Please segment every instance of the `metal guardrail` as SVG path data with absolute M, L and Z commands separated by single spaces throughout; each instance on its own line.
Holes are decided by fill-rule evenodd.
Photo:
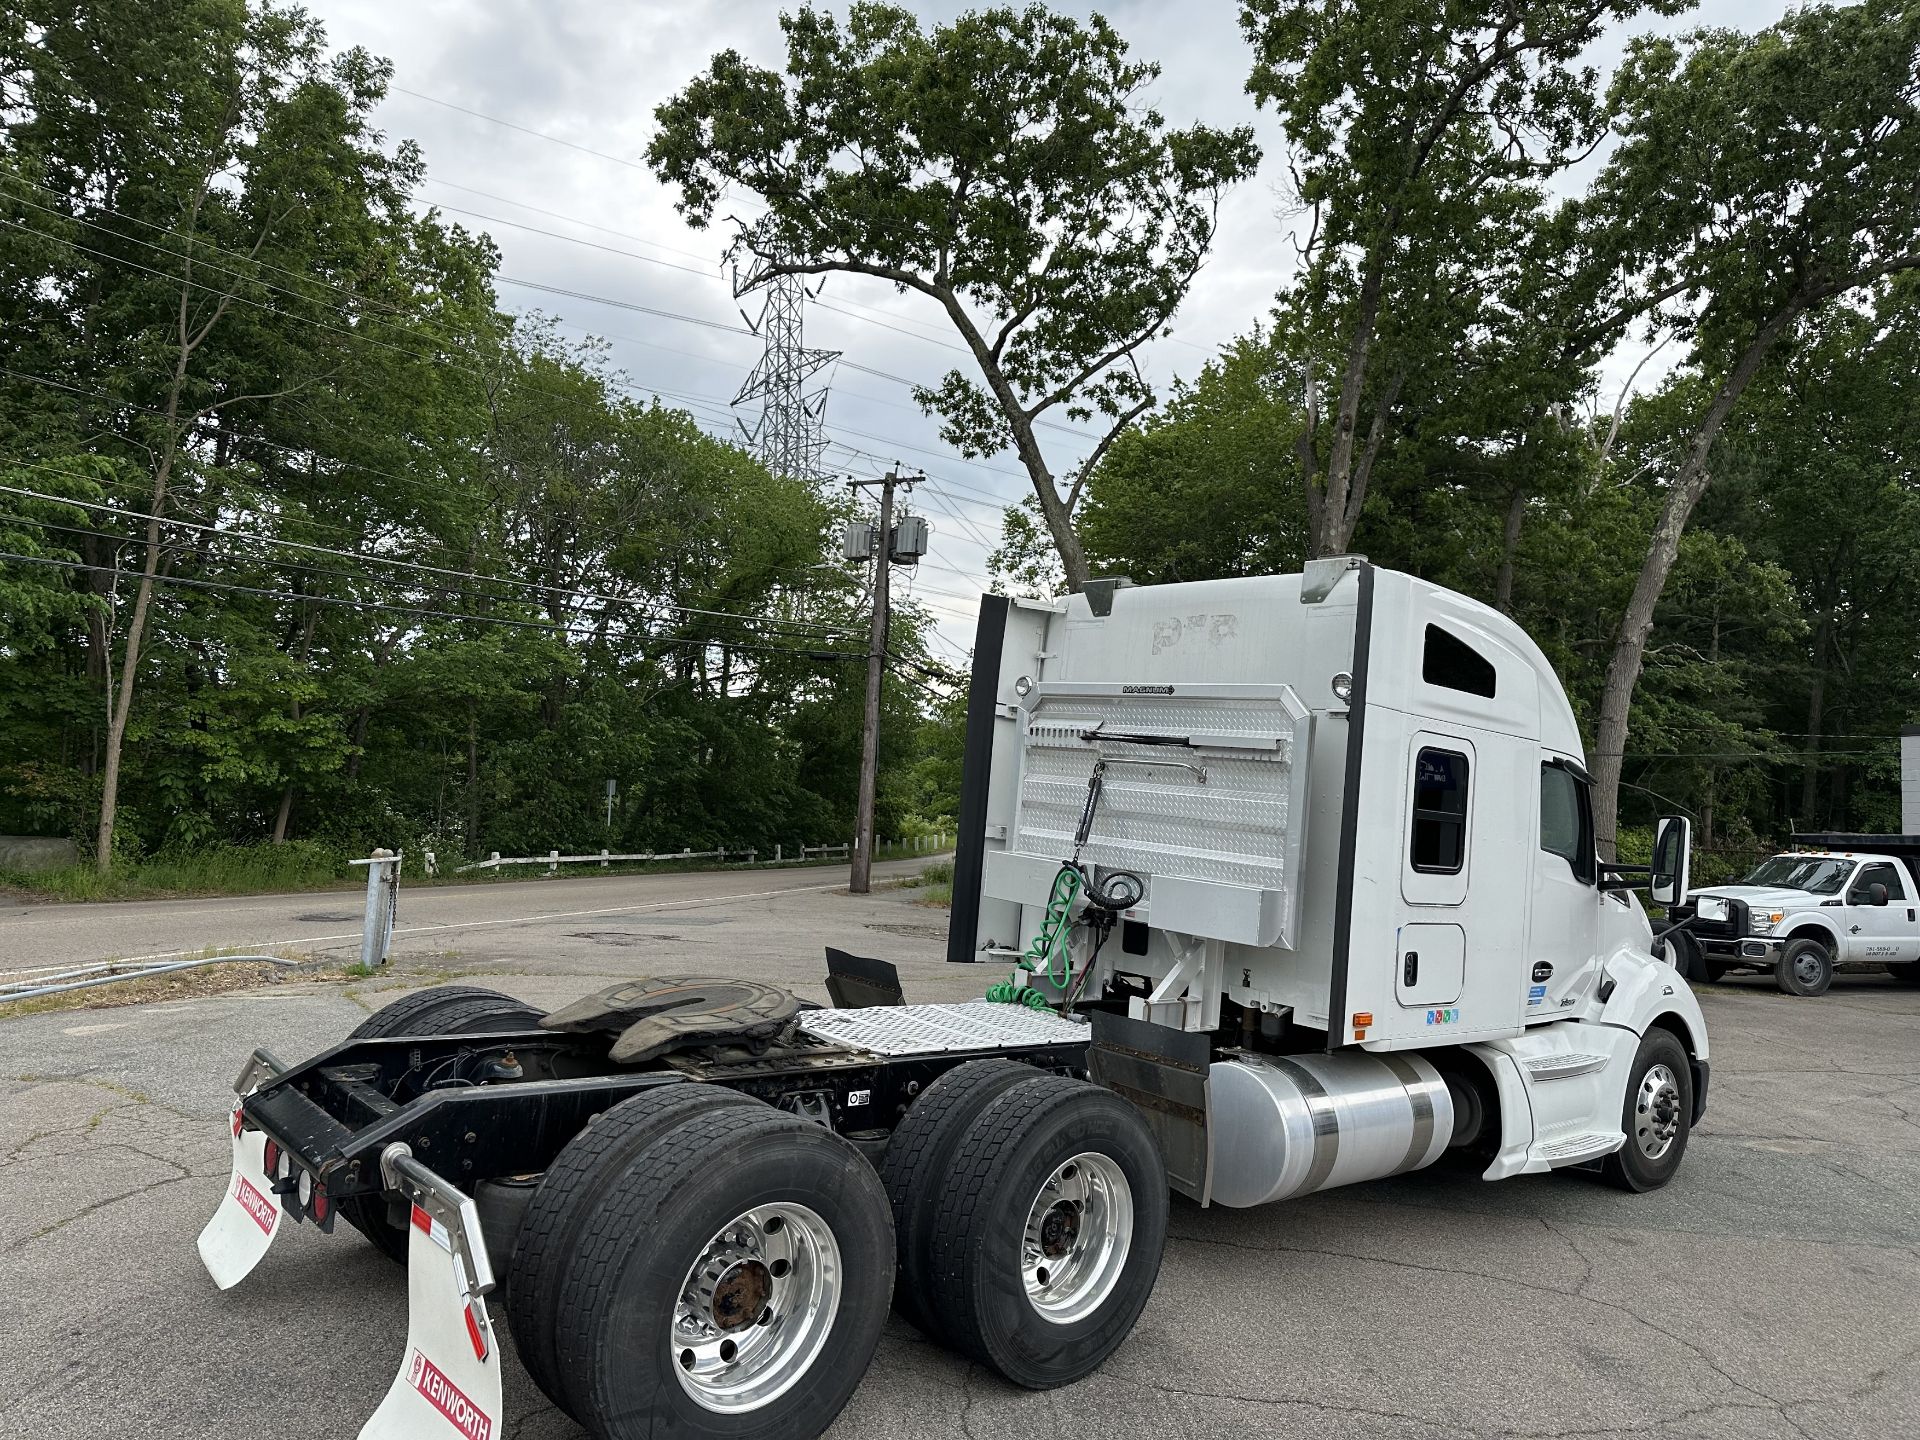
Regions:
M 801 846 L 796 857 L 785 856 L 783 845 L 775 844 L 771 857 L 763 860 L 759 848 L 667 851 L 638 853 L 617 853 L 606 850 L 580 854 L 563 854 L 556 849 L 544 855 L 504 857 L 496 850 L 487 859 L 457 867 L 456 873 L 496 870 L 514 866 L 543 866 L 549 874 L 557 873 L 560 866 L 596 864 L 603 868 L 616 864 L 712 860 L 723 864 L 738 859 L 749 865 L 790 863 L 795 859 L 802 860 L 835 856 L 850 857 L 852 844 L 846 843 Z M 931 854 L 945 849 L 948 836 L 942 834 L 903 838 L 882 849 Z
M 17 1001 L 140 979 L 213 965 L 236 963 L 268 963 L 283 967 L 295 966 L 298 961 L 260 954 L 235 954 L 187 960 L 164 960 L 149 962 L 100 962 L 95 964 L 65 967 L 42 967 L 35 973 L 11 971 L 0 977 L 0 1006 Z

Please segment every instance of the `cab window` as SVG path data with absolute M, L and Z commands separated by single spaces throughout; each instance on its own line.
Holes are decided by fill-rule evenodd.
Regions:
M 1872 904 L 1871 887 L 1875 885 L 1884 886 L 1889 901 L 1900 901 L 1906 898 L 1904 889 L 1894 866 L 1887 863 L 1875 863 L 1862 866 L 1848 892 L 1848 903 L 1853 904 Z
M 1465 754 L 1428 746 L 1419 751 L 1416 759 L 1410 858 L 1413 870 L 1434 873 L 1459 873 L 1464 867 L 1468 805 L 1469 763 Z
M 1590 884 L 1596 879 L 1590 801 L 1586 787 L 1572 772 L 1561 766 L 1548 764 L 1541 768 L 1541 849 L 1566 860 L 1575 878 Z

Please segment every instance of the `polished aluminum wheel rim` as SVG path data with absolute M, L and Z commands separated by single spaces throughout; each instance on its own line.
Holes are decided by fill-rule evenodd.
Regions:
M 837 1315 L 844 1282 L 839 1246 L 828 1224 L 807 1206 L 782 1202 L 757 1207 L 734 1218 L 706 1242 L 687 1275 L 675 1304 L 668 1361 L 689 1396 L 707 1410 L 725 1413 L 749 1412 L 770 1403 L 802 1379 L 819 1355 Z
M 1665 1063 L 1656 1063 L 1645 1072 L 1637 1094 L 1634 1119 L 1635 1140 L 1643 1156 L 1651 1161 L 1661 1159 L 1675 1143 L 1680 1127 L 1681 1093 L 1674 1073 Z
M 1113 1159 L 1095 1152 L 1084 1152 L 1064 1162 L 1051 1173 L 1030 1206 L 1022 1241 L 1021 1261 L 1027 1298 L 1042 1318 L 1056 1324 L 1071 1324 L 1094 1312 L 1114 1290 L 1129 1254 L 1134 1220 L 1133 1196 L 1124 1173 Z

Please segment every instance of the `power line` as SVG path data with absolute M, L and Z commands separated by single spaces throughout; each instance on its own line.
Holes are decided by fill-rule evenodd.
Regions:
M 586 146 L 448 101 L 397 85 L 390 85 L 390 90 L 480 119 L 567 148 L 650 174 L 646 164 Z
M 129 578 L 151 579 L 152 583 L 251 595 L 288 603 L 324 605 L 401 614 L 417 618 L 434 618 L 571 635 L 599 635 L 602 627 L 515 620 L 505 617 L 455 612 L 429 607 L 298 593 L 174 575 L 141 576 L 117 567 L 0 551 L 0 560 L 74 571 L 120 575 Z M 817 659 L 863 659 L 859 652 L 822 649 L 812 650 L 701 638 L 648 635 L 644 638 L 668 645 L 799 655 Z
M 0 484 L 0 492 L 50 503 L 61 504 L 127 519 L 151 521 L 218 536 L 451 578 L 511 586 L 548 598 L 554 595 L 612 605 L 642 606 L 647 603 L 635 598 L 606 594 L 568 586 L 546 586 L 538 583 L 418 563 L 397 558 L 327 547 L 111 506 Z M 846 628 L 660 602 L 662 609 L 641 611 L 644 618 L 667 621 L 675 616 L 713 617 L 812 632 L 831 638 L 846 632 Z M 124 538 L 92 532 L 113 539 Z

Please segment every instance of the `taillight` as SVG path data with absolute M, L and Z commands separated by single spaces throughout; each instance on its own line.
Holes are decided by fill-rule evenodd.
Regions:
M 323 1184 L 314 1188 L 310 1207 L 312 1216 L 315 1221 L 323 1224 L 328 1220 L 330 1212 L 330 1199 Z
M 277 1172 L 282 1155 L 281 1149 L 275 1141 L 268 1139 L 265 1143 L 263 1162 L 266 1175 L 270 1179 L 278 1178 Z

